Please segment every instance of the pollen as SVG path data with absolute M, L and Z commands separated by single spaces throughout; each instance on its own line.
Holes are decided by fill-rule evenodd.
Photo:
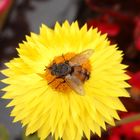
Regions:
M 68 61 L 77 54 L 73 53 L 68 53 L 63 55 L 55 57 L 54 57 L 53 61 L 49 64 L 48 68 L 47 67 L 45 70 L 45 79 L 46 79 L 49 86 L 53 89 L 59 92 L 65 93 L 69 93 L 72 90 L 68 85 L 63 78 L 64 77 L 57 77 L 54 75 L 52 75 L 51 71 L 48 69 L 50 67 L 54 64 L 65 63 L 63 62 Z M 90 61 L 89 60 L 87 61 L 86 62 L 82 64 L 82 67 L 88 71 L 89 73 L 91 69 Z

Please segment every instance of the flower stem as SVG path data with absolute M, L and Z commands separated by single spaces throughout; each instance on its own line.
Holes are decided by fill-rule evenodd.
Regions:
M 140 112 L 139 114 L 133 115 L 129 117 L 127 117 L 121 120 L 116 122 L 116 126 L 118 126 L 129 123 L 139 120 L 140 120 Z

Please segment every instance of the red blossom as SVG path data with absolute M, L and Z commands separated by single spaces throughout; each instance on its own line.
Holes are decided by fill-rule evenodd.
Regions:
M 134 43 L 136 48 L 140 51 L 140 17 L 137 17 L 135 21 L 135 25 L 134 36 Z
M 128 82 L 134 87 L 140 89 L 140 71 L 137 72 L 133 74 L 131 72 L 131 78 Z
M 0 14 L 7 10 L 11 4 L 11 1 L 13 0 L 1 0 L 0 3 Z
M 92 19 L 87 21 L 88 27 L 94 26 L 92 27 L 98 27 L 99 30 L 103 33 L 108 33 L 109 36 L 113 37 L 117 35 L 118 35 L 119 31 L 120 33 L 120 28 L 118 24 L 112 23 L 108 23 L 104 21 L 103 22 L 96 20 Z
M 131 17 L 132 18 L 130 15 L 125 14 L 121 11 L 118 10 L 120 6 L 121 3 L 120 3 L 116 1 L 112 2 L 112 0 L 110 1 L 106 1 L 102 2 L 104 1 L 92 0 L 85 0 L 86 3 L 89 8 L 93 11 L 98 13 L 110 15 L 110 17 L 113 17 L 118 19 L 119 20 L 125 21 L 126 22 L 131 21 Z M 106 5 L 109 5 L 109 7 L 106 7 Z M 103 5 L 105 6 L 100 6 Z
M 125 124 L 126 125 L 120 125 L 122 126 L 112 128 L 110 131 L 110 133 L 109 140 L 120 140 L 122 137 L 127 140 L 140 140 L 140 120 L 133 122 Z M 122 118 L 128 117 L 129 116 L 137 114 L 135 113 L 123 113 Z

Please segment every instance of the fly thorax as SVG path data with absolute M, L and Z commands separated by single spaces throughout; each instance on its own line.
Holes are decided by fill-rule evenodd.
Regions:
M 51 74 L 57 76 L 64 76 L 70 73 L 71 71 L 71 66 L 69 64 L 65 63 L 60 63 L 58 64 L 53 64 L 51 68 Z

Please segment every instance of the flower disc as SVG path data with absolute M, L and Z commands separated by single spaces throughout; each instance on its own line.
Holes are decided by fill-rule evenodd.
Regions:
M 105 123 L 112 125 L 114 125 L 114 119 L 120 120 L 116 110 L 127 111 L 118 97 L 129 97 L 129 95 L 125 89 L 130 86 L 124 81 L 130 78 L 125 73 L 126 65 L 121 64 L 123 53 L 114 45 L 110 45 L 110 43 L 107 39 L 105 34 L 101 35 L 97 30 L 91 28 L 88 30 L 85 24 L 80 30 L 76 21 L 70 25 L 66 20 L 61 27 L 57 22 L 53 31 L 45 25 L 41 26 L 39 35 L 32 33 L 30 37 L 26 36 L 27 41 L 23 41 L 23 43 L 19 44 L 19 48 L 17 49 L 19 57 L 12 60 L 5 65 L 9 67 L 1 72 L 8 77 L 2 81 L 7 84 L 10 84 L 2 90 L 6 91 L 3 98 L 12 100 L 7 107 L 14 106 L 14 107 L 10 115 L 15 117 L 14 122 L 20 121 L 24 127 L 26 125 L 26 136 L 36 132 L 41 140 L 44 140 L 50 134 L 56 139 L 61 138 L 64 140 L 80 140 L 85 135 L 89 140 L 91 132 L 101 135 L 101 128 L 106 129 Z M 73 56 L 89 49 L 93 49 L 93 54 L 83 66 L 81 67 L 86 69 L 90 73 L 88 79 L 83 82 L 83 87 L 85 91 L 85 95 L 81 96 L 71 89 L 67 83 L 64 83 L 59 90 L 56 90 L 55 86 L 64 79 L 64 76 L 57 80 L 53 84 L 49 84 L 49 80 L 54 76 L 51 72 L 47 73 L 48 67 L 55 63 L 58 64 L 63 61 L 62 54 L 67 61 Z M 53 65 L 53 72 L 56 72 L 56 66 Z M 58 68 L 63 65 L 57 65 Z

